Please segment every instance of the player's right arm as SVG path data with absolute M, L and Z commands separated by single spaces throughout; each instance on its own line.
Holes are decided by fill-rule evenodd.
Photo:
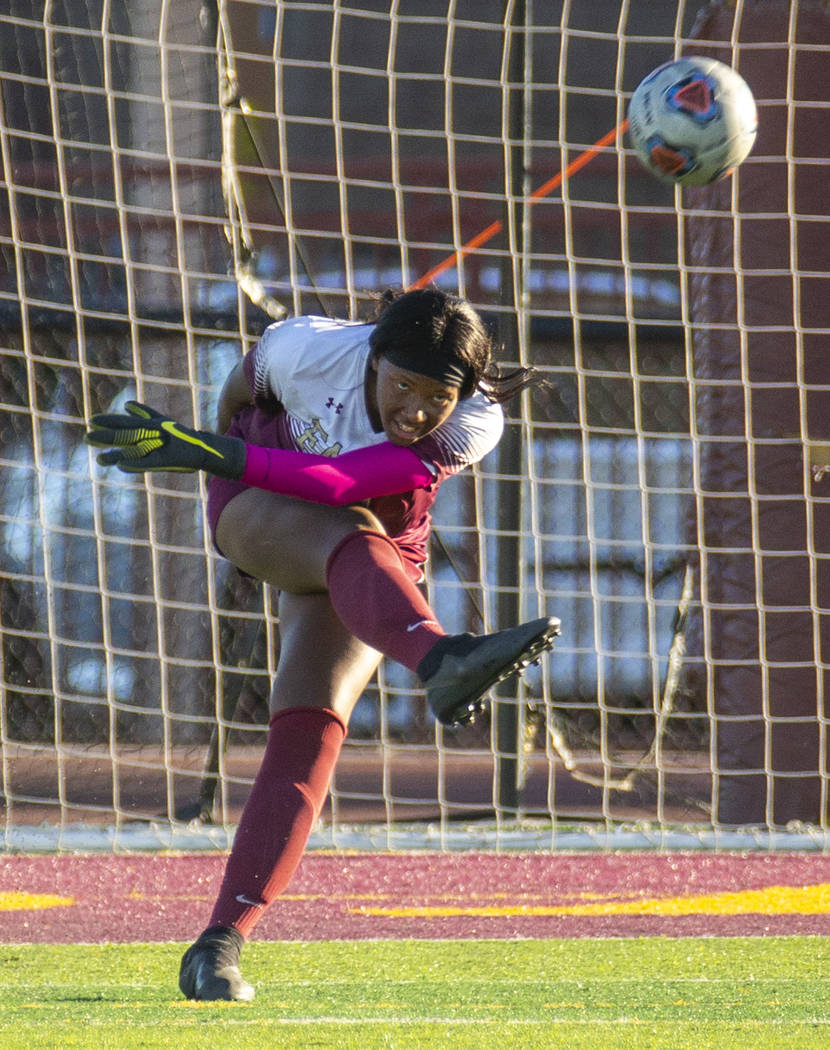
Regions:
M 434 473 L 413 450 L 387 442 L 330 457 L 283 449 L 251 445 L 239 438 L 193 429 L 142 404 L 129 401 L 124 414 L 102 414 L 93 416 L 85 440 L 87 444 L 107 450 L 97 456 L 100 465 L 115 466 L 124 473 L 140 473 L 159 470 L 188 471 L 200 470 L 270 491 L 328 505 L 344 505 L 379 496 L 389 495 L 429 486 L 434 482 Z
M 266 329 L 256 346 L 235 365 L 227 377 L 219 396 L 217 408 L 217 431 L 221 434 L 226 434 L 235 415 L 244 408 L 264 401 L 276 404 L 279 398 L 278 387 L 274 385 L 280 373 L 280 369 L 290 365 L 291 356 L 288 352 L 292 347 L 291 342 L 286 340 L 286 332 L 289 336 L 301 319 L 273 324 Z M 280 352 L 273 353 L 276 346 L 280 346 Z
M 220 434 L 225 434 L 229 428 L 235 414 L 252 403 L 252 395 L 250 387 L 244 368 L 244 359 L 241 359 L 231 371 L 228 376 L 220 393 L 217 409 L 217 429 Z

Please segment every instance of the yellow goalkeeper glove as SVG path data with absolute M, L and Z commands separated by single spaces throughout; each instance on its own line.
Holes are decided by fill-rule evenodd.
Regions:
M 200 470 L 225 478 L 238 479 L 244 472 L 246 460 L 245 443 L 240 439 L 192 429 L 138 402 L 126 402 L 126 414 L 100 414 L 92 417 L 89 430 L 83 438 L 88 445 L 109 449 L 97 456 L 98 463 L 105 466 L 114 465 L 124 473 L 140 473 L 148 471 L 177 471 L 190 472 Z

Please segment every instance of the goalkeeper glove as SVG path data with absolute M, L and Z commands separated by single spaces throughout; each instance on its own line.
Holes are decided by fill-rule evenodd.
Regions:
M 83 438 L 88 445 L 109 449 L 97 456 L 98 463 L 105 466 L 114 465 L 124 473 L 138 473 L 161 470 L 190 472 L 200 470 L 229 479 L 239 479 L 244 472 L 246 461 L 246 445 L 241 439 L 191 429 L 143 404 L 129 400 L 125 405 L 127 414 L 100 414 L 92 417 L 91 428 Z

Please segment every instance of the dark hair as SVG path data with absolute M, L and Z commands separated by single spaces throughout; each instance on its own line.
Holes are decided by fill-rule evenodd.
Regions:
M 374 327 L 369 339 L 374 357 L 380 357 L 393 349 L 399 358 L 409 353 L 415 358 L 430 354 L 438 362 L 443 361 L 463 368 L 466 376 L 459 388 L 459 399 L 469 397 L 477 388 L 492 402 L 504 403 L 526 387 L 538 382 L 540 378 L 535 369 L 523 367 L 504 373 L 492 359 L 493 341 L 477 311 L 465 300 L 433 288 L 405 292 L 389 290 L 382 295 L 373 319 Z

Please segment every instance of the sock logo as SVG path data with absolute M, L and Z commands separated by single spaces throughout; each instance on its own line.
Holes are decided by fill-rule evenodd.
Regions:
M 265 904 L 260 900 L 254 900 L 243 894 L 240 894 L 235 897 L 238 902 L 248 906 L 260 909 L 265 909 Z
M 423 626 L 439 626 L 436 620 L 424 619 L 407 626 L 406 631 L 409 633 Z

